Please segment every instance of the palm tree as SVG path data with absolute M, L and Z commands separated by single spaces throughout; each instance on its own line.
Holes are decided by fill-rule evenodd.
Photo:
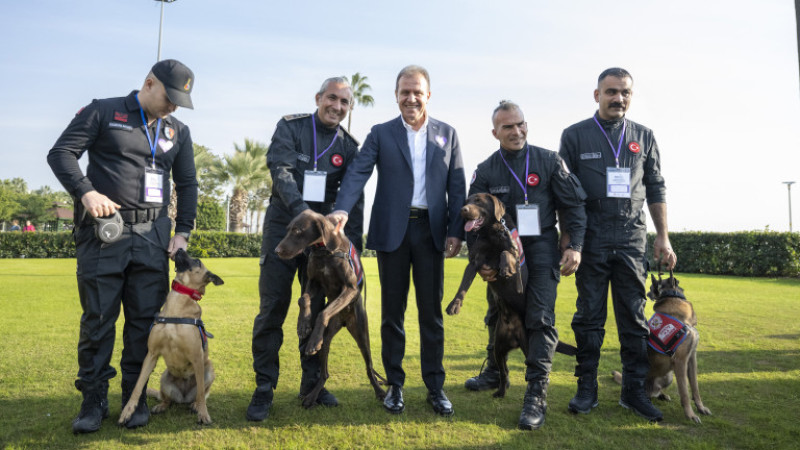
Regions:
M 230 230 L 236 232 L 242 232 L 248 206 L 249 193 L 265 186 L 271 186 L 270 174 L 266 164 L 267 145 L 246 138 L 244 147 L 234 144 L 234 155 L 225 155 L 220 163 L 216 165 L 214 171 L 217 177 L 221 182 L 230 184 L 233 190 L 230 202 Z
M 348 123 L 347 130 L 349 133 L 350 129 L 352 116 L 352 112 L 356 103 L 362 106 L 374 106 L 374 98 L 370 95 L 366 94 L 366 91 L 371 91 L 371 86 L 366 82 L 368 77 L 364 76 L 362 77 L 358 72 L 353 75 L 349 81 L 353 90 L 353 102 L 351 105 L 351 110 L 348 116 Z

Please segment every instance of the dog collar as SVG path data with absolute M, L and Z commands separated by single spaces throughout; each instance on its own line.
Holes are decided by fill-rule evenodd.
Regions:
M 188 287 L 177 282 L 177 280 L 173 280 L 171 287 L 173 290 L 181 294 L 187 295 L 196 301 L 200 301 L 202 298 L 202 294 L 198 290 L 192 289 Z

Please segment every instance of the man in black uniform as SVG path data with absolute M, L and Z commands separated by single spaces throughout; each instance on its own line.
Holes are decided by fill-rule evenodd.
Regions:
M 259 284 L 260 310 L 254 321 L 252 348 L 257 385 L 246 413 L 247 420 L 262 421 L 268 417 L 279 374 L 279 350 L 283 341 L 282 327 L 292 298 L 292 284 L 296 272 L 301 286 L 305 286 L 308 257 L 304 254 L 288 261 L 279 258 L 273 251 L 286 234 L 286 225 L 306 208 L 325 215 L 330 213 L 347 167 L 358 153 L 358 142 L 339 125 L 352 107 L 352 89 L 346 79 L 337 77 L 326 79 L 316 96 L 317 112 L 284 116 L 277 124 L 267 156 L 267 163 L 273 179 L 272 195 L 265 219 L 260 263 L 261 269 Z M 300 387 L 301 398 L 314 387 L 321 373 L 318 356 L 305 357 L 301 355 L 302 377 Z M 363 194 L 352 221 L 345 226 L 345 233 L 360 253 L 362 249 Z M 324 388 L 316 403 L 326 406 L 337 406 L 339 401 Z M 312 299 L 312 321 L 324 305 L 324 297 Z M 300 342 L 301 353 L 308 338 Z
M 140 91 L 133 91 L 126 97 L 97 100 L 80 110 L 49 152 L 48 162 L 57 178 L 75 200 L 75 225 L 74 234 L 77 250 L 77 280 L 82 309 L 78 352 L 79 372 L 75 385 L 83 394 L 82 410 L 72 424 L 74 433 L 87 433 L 99 430 L 103 418 L 108 416 L 108 380 L 117 374 L 110 364 L 115 336 L 115 325 L 122 305 L 124 311 L 123 348 L 120 364 L 122 372 L 122 405 L 126 404 L 136 383 L 146 352 L 150 327 L 168 292 L 169 264 L 167 257 L 186 247 L 196 214 L 197 188 L 192 142 L 188 127 L 171 115 L 179 106 L 193 108 L 190 95 L 195 80 L 192 71 L 176 60 L 164 60 L 153 66 Z M 124 222 L 121 237 L 113 243 L 102 242 L 96 235 L 93 218 L 109 216 L 118 211 Z M 178 202 L 174 237 L 170 238 L 171 224 L 167 211 L 170 195 L 170 172 L 175 183 Z M 133 416 L 125 426 L 132 428 L 148 424 L 149 411 L 143 394 Z M 77 160 L 88 150 L 89 162 L 86 175 L 82 173 Z
M 546 391 L 555 348 L 558 341 L 554 310 L 560 276 L 573 274 L 581 262 L 581 250 L 586 223 L 584 204 L 585 195 L 576 177 L 569 172 L 560 157 L 555 152 L 527 144 L 527 125 L 519 105 L 503 100 L 493 113 L 493 134 L 500 142 L 500 148 L 476 168 L 468 195 L 487 192 L 497 196 L 518 226 L 528 269 L 525 325 L 529 343 L 529 353 L 526 357 L 526 380 L 528 384 L 519 423 L 521 429 L 537 429 L 544 423 L 546 410 Z M 493 331 L 497 318 L 497 308 L 493 297 L 488 295 L 489 307 L 485 321 L 490 328 L 490 348 L 493 346 Z M 559 249 L 556 211 L 559 211 L 560 225 L 570 235 L 565 248 Z M 481 272 L 487 278 L 492 279 L 497 273 Z M 490 350 L 490 364 L 498 370 Z
M 646 273 L 648 269 L 646 254 L 646 221 L 643 207 L 646 200 L 657 234 L 654 246 L 655 259 L 666 263 L 668 270 L 675 266 L 677 258 L 671 247 L 668 236 L 664 179 L 661 175 L 659 150 L 651 130 L 624 117 L 632 97 L 632 77 L 625 69 L 611 68 L 600 74 L 594 96 L 600 107 L 594 117 L 575 124 L 564 130 L 561 140 L 560 155 L 579 179 L 588 196 L 586 206 L 588 218 L 582 265 L 575 276 L 578 293 L 577 309 L 572 322 L 578 348 L 575 375 L 578 379 L 578 389 L 568 408 L 575 413 L 589 413 L 597 404 L 597 373 L 607 314 L 608 285 L 611 284 L 613 306 L 621 348 L 620 352 L 623 368 L 623 383 L 620 404 L 651 421 L 660 421 L 663 415 L 651 402 L 644 390 L 645 377 L 649 369 L 647 349 L 648 328 L 644 314 Z

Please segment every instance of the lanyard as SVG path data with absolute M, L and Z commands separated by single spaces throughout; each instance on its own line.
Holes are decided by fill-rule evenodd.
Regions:
M 521 188 L 524 194 L 525 201 L 525 205 L 528 205 L 528 198 L 527 189 L 525 185 L 516 174 L 508 163 L 504 157 L 502 153 L 502 149 L 499 149 L 498 152 L 500 156 L 506 166 L 512 175 L 516 180 Z M 527 182 L 527 176 L 529 172 L 529 148 L 526 142 L 526 161 L 525 176 Z
M 616 168 L 620 168 L 619 161 L 619 157 L 624 139 L 627 122 L 624 118 L 622 130 L 617 148 L 615 149 L 608 135 L 595 116 L 593 118 L 595 122 L 598 126 L 603 134 L 606 138 L 610 146 L 615 157 Z
M 138 99 L 138 92 L 135 98 L 139 106 L 142 119 L 144 125 L 144 129 L 147 137 L 151 152 L 152 158 L 152 167 L 156 168 L 155 161 L 156 147 L 158 135 L 159 133 L 162 121 L 160 117 L 157 120 L 157 125 L 155 135 L 152 140 L 149 133 L 149 128 L 146 119 L 145 113 Z
M 314 144 L 314 171 L 317 171 L 317 160 L 323 156 L 334 144 L 338 136 L 338 130 L 329 146 L 317 156 L 317 135 L 314 115 L 315 117 L 316 113 L 312 113 L 312 125 Z

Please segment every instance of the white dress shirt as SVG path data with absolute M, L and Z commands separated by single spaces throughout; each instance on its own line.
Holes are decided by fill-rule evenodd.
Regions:
M 414 186 L 411 207 L 427 209 L 428 205 L 427 201 L 425 185 L 427 133 L 428 118 L 424 123 L 417 132 L 408 124 L 403 119 L 403 124 L 407 132 L 407 137 L 412 163 L 414 179 Z

